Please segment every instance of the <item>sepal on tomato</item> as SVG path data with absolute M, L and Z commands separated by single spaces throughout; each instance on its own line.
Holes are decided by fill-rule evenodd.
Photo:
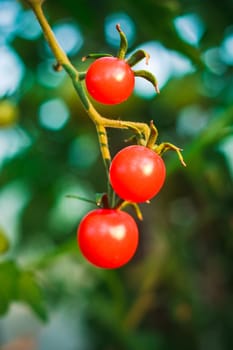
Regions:
M 104 57 L 113 57 L 113 55 L 105 53 L 93 53 L 89 54 L 85 56 L 83 56 L 81 60 L 82 60 L 82 62 L 86 61 L 88 59 L 96 59 Z
M 145 79 L 151 83 L 154 87 L 157 93 L 160 93 L 159 86 L 158 88 L 158 83 L 156 77 L 150 72 L 146 70 L 136 70 L 138 71 L 134 71 L 134 75 L 137 77 L 141 77 Z
M 129 65 L 131 67 L 138 63 L 143 59 L 144 59 L 145 57 L 147 66 L 149 63 L 150 55 L 144 50 L 140 49 L 138 50 L 131 55 L 126 61 Z
M 171 143 L 165 142 L 162 143 L 158 145 L 154 145 L 153 150 L 158 154 L 161 156 L 166 152 L 166 151 L 171 150 L 176 152 L 181 163 L 185 168 L 186 166 L 186 164 L 183 157 L 181 153 L 182 151 L 182 149 L 178 147 Z
M 151 120 L 150 125 L 150 133 L 149 137 L 147 141 L 146 147 L 147 147 L 155 151 L 158 155 L 162 156 L 163 154 L 164 153 L 169 150 L 172 150 L 176 152 L 181 163 L 185 168 L 186 166 L 186 164 L 181 153 L 182 149 L 178 147 L 171 143 L 165 142 L 164 142 L 160 144 L 156 144 L 156 142 L 158 135 L 158 131 L 153 122 L 153 120 Z
M 95 197 L 96 203 L 97 206 L 99 207 L 106 208 L 104 209 L 110 208 L 108 197 L 107 193 L 96 193 Z
M 128 43 L 127 38 L 125 34 L 121 29 L 120 24 L 118 24 L 117 23 L 116 28 L 119 33 L 120 37 L 120 46 L 117 56 L 120 59 L 124 59 L 128 49 Z

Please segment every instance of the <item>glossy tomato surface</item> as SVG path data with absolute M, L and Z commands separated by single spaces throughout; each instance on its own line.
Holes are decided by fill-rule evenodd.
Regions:
M 127 213 L 119 210 L 111 209 L 97 209 L 88 213 L 81 221 L 77 231 L 77 238 L 80 249 L 86 259 L 97 267 L 106 268 L 117 268 L 122 266 L 128 262 L 133 256 L 138 245 L 138 229 L 135 220 Z
M 90 66 L 87 72 L 85 80 L 87 89 L 90 95 L 97 101 L 104 104 L 117 104 L 122 102 L 126 100 L 131 95 L 134 88 L 135 80 L 134 74 L 132 70 L 128 64 L 124 60 L 113 57 L 102 57 L 93 62 Z
M 137 203 L 144 202 L 154 197 L 161 189 L 164 183 L 166 175 L 166 168 L 163 159 L 156 153 L 152 150 L 146 147 L 138 145 L 133 145 L 125 148 L 118 152 L 113 159 L 110 168 L 110 173 L 109 171 L 111 185 L 118 196 L 125 200 Z

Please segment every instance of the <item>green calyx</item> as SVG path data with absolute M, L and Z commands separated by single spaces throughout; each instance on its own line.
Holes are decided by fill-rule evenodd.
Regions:
M 145 50 L 141 49 L 140 49 L 133 53 L 129 58 L 125 59 L 126 54 L 128 49 L 128 43 L 127 38 L 125 34 L 122 30 L 119 23 L 116 26 L 116 30 L 117 30 L 120 36 L 120 47 L 116 57 L 120 59 L 125 60 L 127 64 L 131 67 L 132 67 L 138 63 L 145 58 L 147 66 L 149 63 L 150 56 Z M 133 72 L 136 78 L 137 77 L 141 77 L 145 79 L 151 83 L 154 87 L 157 93 L 160 93 L 157 80 L 155 76 L 150 72 L 146 70 L 135 70 Z M 98 59 L 104 57 L 114 57 L 113 55 L 106 53 L 92 53 L 85 56 L 82 59 L 83 62 L 87 60 L 88 59 Z M 85 73 L 82 73 L 82 75 L 80 75 L 80 80 L 83 80 L 85 77 Z
M 160 93 L 159 86 L 158 88 L 158 83 L 156 78 L 151 72 L 144 70 L 136 70 L 138 71 L 134 71 L 134 75 L 137 77 L 141 77 L 145 79 L 151 83 L 154 87 L 157 93 Z
M 128 49 L 128 43 L 127 38 L 125 34 L 121 29 L 119 23 L 118 25 L 117 23 L 116 28 L 119 33 L 120 37 L 120 46 L 117 56 L 120 59 L 124 59 Z
M 145 51 L 141 49 L 138 50 L 131 55 L 126 61 L 130 67 L 134 66 L 136 64 L 141 61 L 141 60 L 145 58 L 146 60 L 146 61 L 147 66 L 149 63 L 150 55 Z
M 104 57 L 113 57 L 113 55 L 105 53 L 90 53 L 92 54 L 88 54 L 87 56 L 82 57 L 82 62 L 86 61 L 88 59 L 96 59 Z
M 182 151 L 182 149 L 178 147 L 171 143 L 165 142 L 162 143 L 158 145 L 155 144 L 153 148 L 154 151 L 161 156 L 166 152 L 166 151 L 171 150 L 176 152 L 179 159 L 181 163 L 185 168 L 186 166 L 186 164 L 181 153 Z
M 158 131 L 153 122 L 153 119 L 150 123 L 150 133 L 146 146 L 154 151 L 159 155 L 162 156 L 166 151 L 171 150 L 176 152 L 181 163 L 185 168 L 186 166 L 186 164 L 181 153 L 182 149 L 178 147 L 171 143 L 165 142 L 164 142 L 160 144 L 156 144 L 156 143 L 158 136 Z

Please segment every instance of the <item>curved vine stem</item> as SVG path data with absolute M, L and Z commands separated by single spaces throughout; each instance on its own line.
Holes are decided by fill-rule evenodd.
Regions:
M 138 134 L 142 144 L 146 144 L 150 133 L 150 127 L 145 123 L 109 119 L 101 116 L 91 103 L 87 96 L 87 95 L 82 83 L 83 77 L 79 72 L 72 64 L 67 56 L 59 44 L 42 10 L 42 1 L 25 0 L 31 7 L 43 31 L 45 37 L 56 59 L 58 67 L 63 67 L 71 78 L 75 89 L 89 117 L 94 123 L 96 127 L 102 156 L 106 169 L 108 170 L 111 159 L 108 143 L 106 128 L 110 128 L 129 129 Z
M 26 0 L 26 1 L 31 7 L 41 27 L 47 41 L 49 45 L 52 50 L 55 57 L 57 61 L 57 64 L 61 66 L 61 65 L 66 64 L 71 65 L 71 64 L 67 56 L 58 43 L 56 38 L 45 16 L 44 15 L 42 8 L 42 3 L 28 0 Z

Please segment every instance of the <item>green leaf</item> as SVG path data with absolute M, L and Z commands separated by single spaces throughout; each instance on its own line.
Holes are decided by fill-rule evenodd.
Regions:
M 8 251 L 9 247 L 9 242 L 3 230 L 1 228 L 0 230 L 0 254 L 3 254 Z
M 27 303 L 33 310 L 38 316 L 41 320 L 45 321 L 47 320 L 47 316 L 44 304 L 42 292 L 36 280 L 35 275 L 31 272 L 24 270 L 20 270 L 16 263 L 12 261 L 6 261 L 0 264 L 0 316 L 7 312 L 11 302 L 16 301 L 23 301 Z
M 28 271 L 21 271 L 19 276 L 18 283 L 18 299 L 26 302 L 33 310 L 39 317 L 41 320 L 46 321 L 47 319 L 47 314 L 44 303 L 42 291 L 36 280 L 36 279 L 33 273 Z
M 17 291 L 17 283 L 19 272 L 14 262 L 10 261 L 8 261 L 0 264 L 0 315 L 2 315 L 6 313 L 11 302 L 11 301 L 16 299 Z
M 159 333 L 155 332 L 151 332 L 146 330 L 146 331 L 133 332 L 126 338 L 127 348 L 132 349 L 142 349 L 146 350 L 153 349 L 159 350 L 164 349 L 164 340 L 162 336 Z

